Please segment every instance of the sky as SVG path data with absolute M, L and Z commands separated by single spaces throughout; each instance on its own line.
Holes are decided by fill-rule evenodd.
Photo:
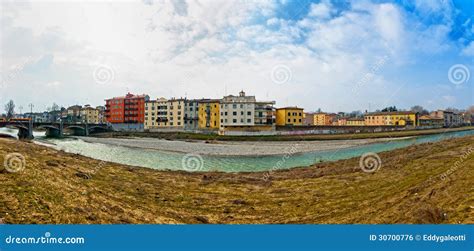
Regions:
M 0 105 L 11 99 L 25 112 L 30 110 L 29 103 L 34 105 L 34 111 L 43 111 L 54 102 L 65 107 L 76 104 L 104 105 L 104 99 L 130 93 L 150 95 L 153 100 L 160 97 L 217 98 L 244 90 L 249 95 L 255 95 L 258 100 L 275 100 L 277 107 L 297 106 L 309 111 L 321 110 L 331 112 L 371 111 L 394 105 L 403 110 L 418 104 L 430 110 L 450 107 L 465 108 L 474 104 L 474 0 L 400 0 L 396 1 L 368 0 L 349 1 L 269 0 L 215 0 L 65 1 L 52 0 L 48 1 L 0 1 Z

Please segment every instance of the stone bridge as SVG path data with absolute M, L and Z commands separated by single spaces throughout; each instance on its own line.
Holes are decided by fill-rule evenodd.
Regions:
M 64 130 L 72 130 L 72 134 L 78 136 L 87 136 L 92 133 L 99 132 L 104 132 L 112 130 L 110 126 L 106 124 L 92 124 L 84 123 L 80 124 L 74 123 L 65 123 L 61 122 L 51 123 L 34 123 L 30 121 L 0 121 L 0 128 L 3 127 L 17 128 L 19 130 L 18 137 L 21 139 L 33 139 L 33 131 L 41 129 L 46 130 L 46 136 L 53 137 L 63 137 L 64 133 Z

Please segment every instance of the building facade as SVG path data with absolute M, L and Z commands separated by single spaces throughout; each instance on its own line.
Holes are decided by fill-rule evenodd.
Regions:
M 198 104 L 198 129 L 205 130 L 219 130 L 220 126 L 220 100 L 214 99 L 201 99 Z
M 442 128 L 444 125 L 444 119 L 442 118 L 435 117 L 428 115 L 424 115 L 419 118 L 419 126 L 423 127 L 434 128 Z
M 71 106 L 66 109 L 66 121 L 70 123 L 76 123 L 81 122 L 81 112 L 82 106 L 78 105 L 73 105 L 75 106 Z
M 461 126 L 462 124 L 462 119 L 460 114 L 454 112 L 442 110 L 438 110 L 430 113 L 430 116 L 444 119 L 444 127 L 452 127 Z
M 416 112 L 406 111 L 397 111 L 395 112 L 381 112 L 369 113 L 364 116 L 365 125 L 370 126 L 419 126 L 418 119 L 418 115 Z
M 315 113 L 313 117 L 313 125 L 319 125 L 324 126 L 333 125 L 333 124 L 336 120 L 337 115 L 336 114 L 328 113 L 320 112 L 322 113 Z
M 105 110 L 107 122 L 114 124 L 144 124 L 145 120 L 145 102 L 149 101 L 149 95 L 136 95 L 129 93 L 122 97 L 116 97 L 106 100 L 106 110 Z
M 298 126 L 303 125 L 303 116 L 304 112 L 303 108 L 293 107 L 283 107 L 285 108 L 280 108 L 276 109 L 276 125 L 279 126 Z
M 240 91 L 238 96 L 231 95 L 225 96 L 223 98 L 220 102 L 220 131 L 243 131 L 248 130 L 252 131 L 267 130 L 272 130 L 274 125 L 275 118 L 274 107 L 275 101 L 257 101 L 255 96 L 247 96 L 244 91 Z
M 364 126 L 365 124 L 365 119 L 363 118 L 348 118 L 346 122 L 346 125 L 349 126 Z
M 94 124 L 99 124 L 99 110 L 90 106 L 91 105 L 85 105 L 80 111 L 80 113 L 81 119 L 83 123 Z

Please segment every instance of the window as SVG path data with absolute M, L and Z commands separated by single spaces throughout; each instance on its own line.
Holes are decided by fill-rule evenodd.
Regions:
M 251 123 L 251 119 L 247 119 L 247 123 Z
M 247 114 L 249 116 L 251 116 L 251 111 L 248 111 Z
M 237 112 L 235 110 L 233 113 L 233 116 L 237 116 Z
M 288 116 L 291 116 L 291 114 L 292 113 L 288 112 Z
M 288 123 L 291 123 L 291 119 L 288 119 Z
M 233 123 L 237 123 L 237 119 L 233 119 Z
M 245 112 L 241 111 L 241 115 L 244 115 L 244 113 Z

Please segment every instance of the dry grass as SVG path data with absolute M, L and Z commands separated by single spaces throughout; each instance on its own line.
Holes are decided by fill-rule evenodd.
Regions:
M 363 173 L 358 168 L 358 159 L 319 164 L 312 167 L 273 172 L 268 181 L 264 180 L 264 173 L 244 173 L 240 174 L 168 172 L 104 162 L 72 154 L 57 151 L 30 143 L 0 138 L 0 164 L 7 153 L 17 152 L 25 155 L 27 166 L 23 172 L 14 174 L 0 171 L 0 220 L 6 223 L 92 223 L 96 224 L 117 223 L 297 223 L 474 223 L 474 136 L 419 145 L 380 154 L 383 164 L 382 169 L 372 174 Z M 448 174 L 444 180 L 439 177 L 444 174 Z

